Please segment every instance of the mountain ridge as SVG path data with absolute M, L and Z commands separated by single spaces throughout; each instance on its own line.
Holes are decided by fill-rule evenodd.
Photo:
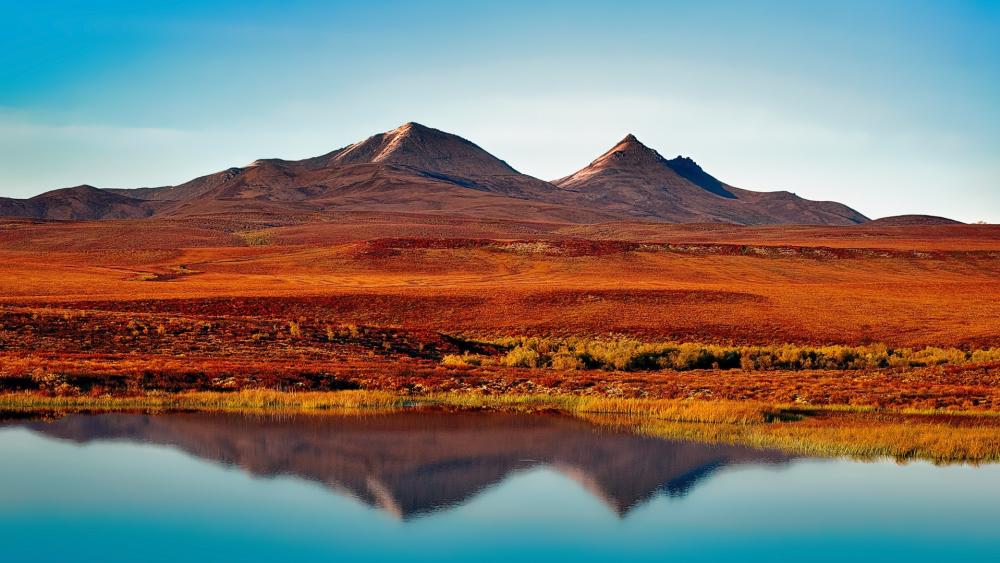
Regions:
M 501 220 L 517 219 L 585 224 L 636 219 L 671 223 L 718 222 L 741 224 L 801 224 L 846 225 L 866 222 L 868 218 L 843 204 L 805 200 L 788 192 L 759 192 L 740 189 L 721 182 L 688 157 L 666 158 L 630 134 L 587 166 L 566 177 L 549 182 L 522 173 L 466 138 L 409 121 L 398 127 L 316 157 L 294 160 L 274 158 L 259 159 L 246 166 L 232 167 L 173 186 L 130 189 L 75 188 L 73 193 L 48 192 L 27 200 L 0 199 L 0 215 L 45 219 L 140 219 L 152 216 L 174 218 L 247 214 L 299 220 L 320 219 L 336 211 L 374 211 L 427 213 Z
M 948 218 L 938 216 L 922 214 L 905 214 L 878 218 L 871 221 L 870 225 L 887 226 L 935 226 L 960 225 L 964 223 Z
M 136 219 L 150 217 L 155 213 L 156 205 L 133 197 L 84 184 L 78 186 L 56 189 L 26 199 L 0 198 L 0 216 L 6 216 L 62 220 L 83 220 Z
M 748 224 L 797 224 L 849 225 L 865 222 L 868 218 L 843 204 L 806 200 L 786 191 L 760 192 L 736 188 L 723 183 L 706 172 L 691 159 L 681 156 L 669 160 L 642 143 L 633 135 L 629 134 L 587 166 L 568 176 L 552 181 L 555 185 L 582 193 L 591 205 L 612 210 L 639 218 L 681 223 L 692 222 L 692 217 L 709 221 Z

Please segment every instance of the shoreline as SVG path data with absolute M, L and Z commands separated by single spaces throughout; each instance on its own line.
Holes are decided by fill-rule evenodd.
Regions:
M 194 411 L 267 414 L 318 414 L 339 415 L 380 414 L 411 408 L 508 411 L 530 413 L 556 413 L 580 418 L 599 425 L 661 438 L 777 449 L 791 453 L 824 457 L 850 457 L 862 459 L 894 458 L 899 461 L 920 459 L 940 463 L 979 463 L 1000 462 L 1000 413 L 989 411 L 933 411 L 910 409 L 891 410 L 849 406 L 807 407 L 744 401 L 713 401 L 682 399 L 624 399 L 578 395 L 446 393 L 406 394 L 384 391 L 353 390 L 316 392 L 288 392 L 257 389 L 229 392 L 151 393 L 127 396 L 53 396 L 27 392 L 0 394 L 0 411 L 60 413 L 130 411 L 160 413 Z

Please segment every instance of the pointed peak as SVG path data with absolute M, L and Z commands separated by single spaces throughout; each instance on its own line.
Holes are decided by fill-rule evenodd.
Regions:
M 640 141 L 631 133 L 627 135 L 612 148 L 611 152 L 639 153 L 648 157 L 652 157 L 657 160 L 663 159 L 657 152 Z
M 676 158 L 666 161 L 666 164 L 679 175 L 696 185 L 718 196 L 733 199 L 737 197 L 727 189 L 725 185 L 702 169 L 694 160 L 689 157 L 678 155 Z
M 326 164 L 343 165 L 376 163 L 407 167 L 437 174 L 465 178 L 473 177 L 518 174 L 516 170 L 473 143 L 459 136 L 414 122 L 407 122 L 395 129 L 375 135 L 319 158 Z
M 682 155 L 678 155 L 677 157 L 667 160 L 667 165 L 676 170 L 681 169 L 703 172 L 703 169 L 692 158 Z
M 650 148 L 639 140 L 636 136 L 630 133 L 615 145 L 614 150 L 632 149 L 656 152 Z
M 661 166 L 666 160 L 658 152 L 642 143 L 633 134 L 629 134 L 590 164 L 591 167 L 628 166 L 656 164 Z
M 404 124 L 387 133 L 393 133 L 402 134 L 412 132 L 422 132 L 435 131 L 435 130 L 419 123 L 411 121 Z
M 434 142 L 443 142 L 449 139 L 462 139 L 455 135 L 414 122 L 408 122 L 394 129 L 372 137 L 373 139 L 378 138 L 383 139 L 391 143 Z

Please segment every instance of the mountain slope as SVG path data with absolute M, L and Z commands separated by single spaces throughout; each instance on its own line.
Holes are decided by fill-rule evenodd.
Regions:
M 198 178 L 177 186 L 121 190 L 115 192 L 162 203 L 159 214 L 163 216 L 180 216 L 252 213 L 276 216 L 323 214 L 333 211 L 392 211 L 466 215 L 492 219 L 515 219 L 570 222 L 591 222 L 615 219 L 616 215 L 573 205 L 564 192 L 550 183 L 522 174 L 476 145 L 460 137 L 414 123 L 408 124 L 324 155 L 297 161 L 260 159 L 245 167 L 236 167 Z
M 28 199 L 0 198 L 0 216 L 25 217 L 42 219 L 73 220 L 131 219 L 150 217 L 155 212 L 156 204 L 103 190 L 87 185 L 74 187 L 53 190 Z
M 343 188 L 369 180 L 380 171 L 386 177 L 412 176 L 416 179 L 443 183 L 516 197 L 544 198 L 560 191 L 548 183 L 520 173 L 501 160 L 466 139 L 412 122 L 321 156 L 295 161 L 276 159 L 260 159 L 245 167 L 235 167 L 176 186 L 138 189 L 133 195 L 142 199 L 180 201 L 203 197 L 226 198 L 248 198 L 263 197 L 283 201 L 294 201 L 316 196 L 318 190 L 287 189 L 310 185 Z
M 30 200 L 0 200 L 0 214 L 36 218 L 85 219 L 164 217 L 223 217 L 283 223 L 328 219 L 334 213 L 357 211 L 374 212 L 402 212 L 473 217 L 480 219 L 572 223 L 591 223 L 637 219 L 674 222 L 727 222 L 741 224 L 797 223 L 835 225 L 860 223 L 868 218 L 836 202 L 812 202 L 786 192 L 755 192 L 727 186 L 687 158 L 666 159 L 630 135 L 585 168 L 552 184 L 524 174 L 464 138 L 415 123 L 408 124 L 320 156 L 301 160 L 261 159 L 243 167 L 234 167 L 177 185 L 152 188 L 101 190 L 87 186 L 45 193 Z
M 553 181 L 556 186 L 582 194 L 588 204 L 639 218 L 680 222 L 729 222 L 743 224 L 770 224 L 781 223 L 847 225 L 867 221 L 866 217 L 846 206 L 835 202 L 817 202 L 804 199 L 787 192 L 758 192 L 740 189 L 724 184 L 706 172 L 691 159 L 683 157 L 668 160 L 640 142 L 633 135 L 629 135 L 586 167 L 569 176 Z
M 869 224 L 873 226 L 919 226 L 942 225 L 961 225 L 961 222 L 947 218 L 938 216 L 914 214 L 903 215 L 884 217 L 878 219 L 872 220 Z
M 306 165 L 327 167 L 333 165 L 368 164 L 376 163 L 407 167 L 419 171 L 468 178 L 488 176 L 519 175 L 516 170 L 473 143 L 461 137 L 411 122 L 389 132 L 374 135 L 365 140 L 322 156 L 302 161 Z

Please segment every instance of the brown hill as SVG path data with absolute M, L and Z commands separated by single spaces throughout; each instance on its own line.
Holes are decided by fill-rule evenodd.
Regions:
M 232 168 L 175 186 L 114 191 L 162 203 L 160 215 L 172 217 L 242 213 L 251 213 L 283 217 L 325 215 L 332 211 L 387 211 L 466 215 L 497 219 L 534 219 L 578 223 L 597 222 L 614 219 L 615 215 L 576 206 L 560 189 L 547 182 L 522 174 L 476 145 L 460 137 L 413 123 L 408 123 L 398 128 L 321 156 L 297 161 L 274 159 L 257 160 L 248 166 Z
M 250 220 L 287 224 L 329 219 L 337 212 L 402 212 L 485 219 L 567 223 L 598 223 L 639 218 L 667 222 L 727 222 L 741 224 L 856 224 L 867 218 L 839 203 L 808 201 L 787 192 L 763 193 L 737 189 L 720 182 L 688 158 L 665 159 L 630 135 L 583 170 L 552 184 L 524 174 L 464 138 L 414 123 L 408 124 L 318 157 L 301 160 L 263 159 L 244 167 L 234 167 L 175 186 L 103 191 L 88 186 L 47 193 L 30 200 L 0 200 L 0 215 L 55 219 L 141 218 L 153 215 L 165 218 L 203 217 L 215 220 Z
M 306 165 L 317 168 L 355 164 L 371 164 L 375 163 L 405 167 L 409 168 L 421 174 L 438 175 L 463 180 L 501 176 L 516 176 L 521 174 L 501 160 L 466 139 L 415 123 L 411 122 L 391 131 L 375 135 L 365 140 L 322 156 L 302 161 Z
M 869 224 L 873 226 L 913 226 L 936 225 L 959 225 L 964 224 L 958 221 L 938 216 L 913 214 L 903 215 L 885 217 L 873 220 Z
M 71 220 L 130 219 L 150 217 L 154 212 L 157 204 L 100 189 L 87 185 L 53 190 L 25 200 L 6 198 L 0 198 L 0 216 Z
M 820 202 L 803 199 L 789 192 L 758 192 L 740 189 L 724 184 L 706 172 L 691 159 L 682 157 L 669 160 L 640 142 L 633 135 L 629 135 L 586 167 L 571 175 L 553 182 L 556 186 L 582 194 L 589 205 L 634 217 L 673 222 L 728 222 L 742 224 L 778 224 L 782 223 L 838 225 L 856 224 L 867 221 L 866 217 L 847 206 L 834 202 Z

